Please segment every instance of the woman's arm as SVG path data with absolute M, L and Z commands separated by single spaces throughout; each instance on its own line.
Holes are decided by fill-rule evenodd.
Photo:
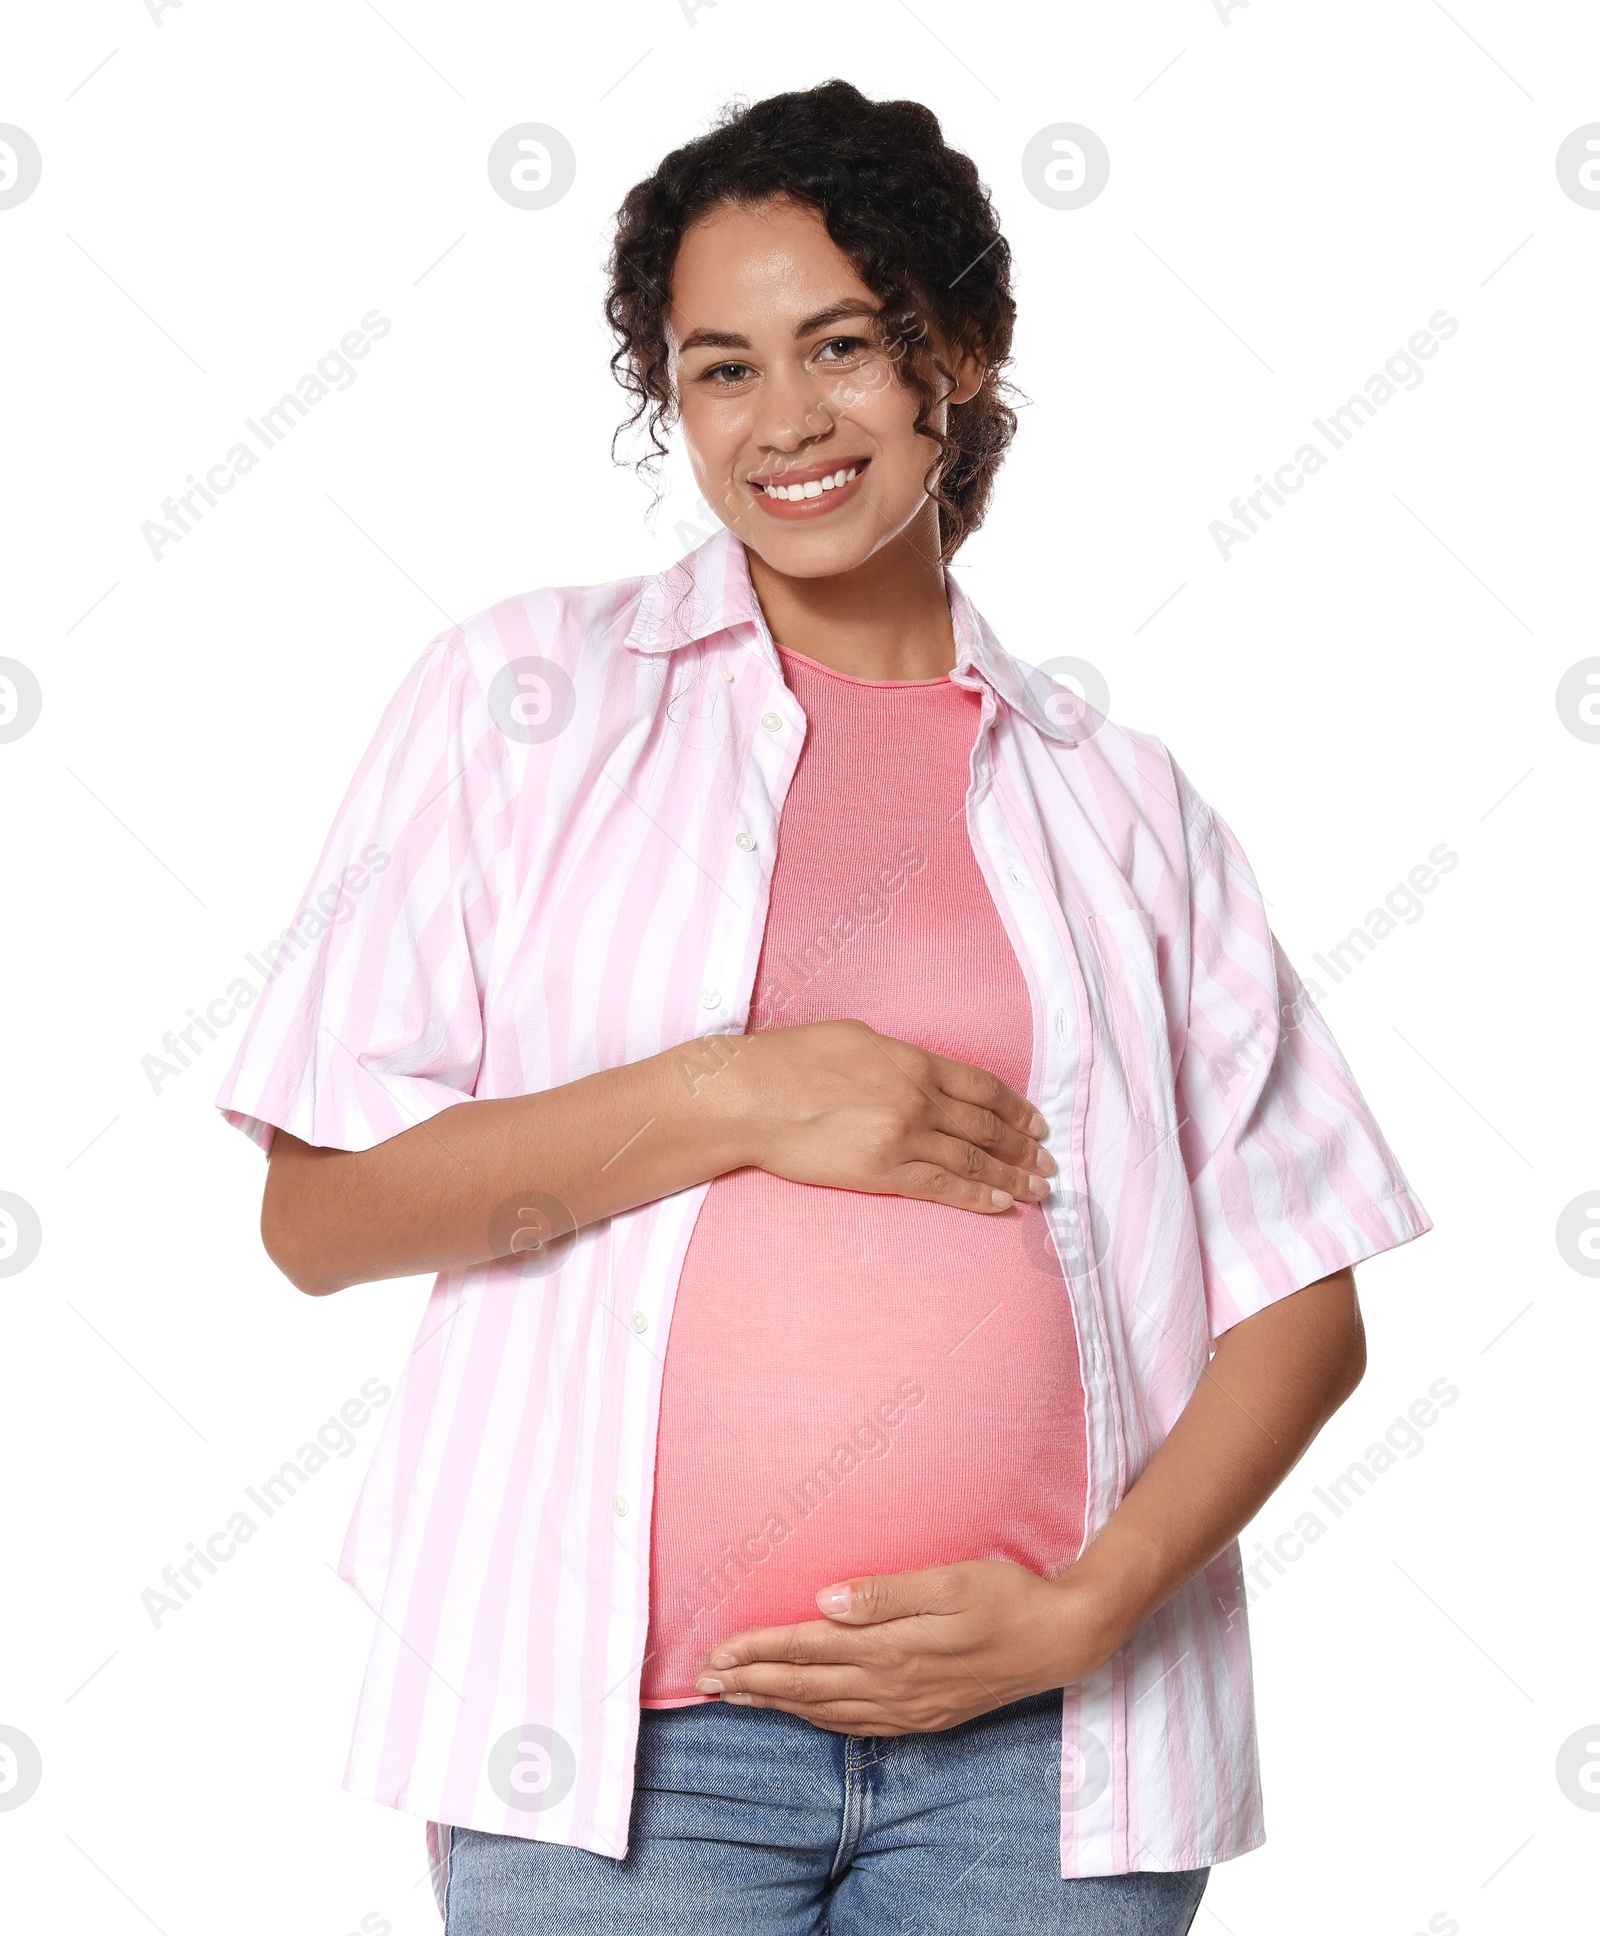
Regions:
M 1352 1271 L 1346 1268 L 1273 1304 L 1226 1331 L 1173 1430 L 1078 1563 L 1052 1582 L 1010 1562 L 980 1561 L 841 1583 L 818 1593 L 829 1619 L 743 1633 L 713 1648 L 698 1687 L 729 1700 L 785 1709 L 832 1731 L 883 1735 L 942 1729 L 1027 1695 L 1078 1682 L 1097 1670 L 1167 1598 L 1215 1557 L 1257 1513 L 1364 1374 L 1365 1341 Z
M 358 1282 L 470 1266 L 508 1253 L 504 1232 L 516 1223 L 519 1195 L 544 1212 L 558 1205 L 552 1237 L 752 1164 L 795 1181 L 938 1200 L 990 1215 L 1045 1194 L 1056 1163 L 1039 1144 L 1048 1127 L 1033 1105 L 986 1070 L 879 1034 L 858 1021 L 829 1021 L 741 1036 L 712 1036 L 527 1097 L 464 1102 L 361 1153 L 314 1147 L 279 1129 L 272 1143 L 260 1228 L 268 1255 L 300 1290 L 319 1296 Z

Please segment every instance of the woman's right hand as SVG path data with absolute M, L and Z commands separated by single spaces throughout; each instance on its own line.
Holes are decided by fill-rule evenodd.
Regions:
M 1049 1127 L 1032 1102 L 977 1065 L 919 1048 L 855 1020 L 831 1020 L 717 1039 L 728 1063 L 710 1087 L 718 1108 L 735 1114 L 734 1141 L 745 1162 L 792 1181 L 944 1202 L 983 1213 L 999 1213 L 1046 1196 L 1057 1164 L 1041 1142 Z

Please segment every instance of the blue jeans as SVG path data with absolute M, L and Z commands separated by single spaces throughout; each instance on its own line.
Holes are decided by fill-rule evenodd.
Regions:
M 712 1704 L 642 1712 L 629 1852 L 620 1860 L 578 1848 L 458 1828 L 447 1830 L 446 1936 L 560 1936 L 581 1931 L 616 1936 L 961 1936 L 993 1931 L 1009 1936 L 1182 1936 L 1191 1926 L 1209 1873 L 1206 1869 L 1062 1880 L 1059 1859 L 1061 1696 L 1059 1690 L 1020 1701 L 943 1732 L 880 1738 L 831 1734 L 783 1711 Z

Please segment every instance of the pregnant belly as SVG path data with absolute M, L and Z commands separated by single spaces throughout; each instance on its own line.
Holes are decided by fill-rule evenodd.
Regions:
M 651 1540 L 650 1630 L 641 1697 L 648 1704 L 694 1699 L 693 1676 L 711 1644 L 744 1628 L 817 1619 L 816 1590 L 839 1579 L 970 1559 L 1007 1559 L 1048 1575 L 1074 1560 L 1082 1544 L 1086 1474 L 1084 1404 L 1070 1297 L 1034 1206 L 993 1218 L 925 1202 L 794 1184 L 750 1168 L 711 1183 L 686 1254 L 670 1331 L 663 1380 Z

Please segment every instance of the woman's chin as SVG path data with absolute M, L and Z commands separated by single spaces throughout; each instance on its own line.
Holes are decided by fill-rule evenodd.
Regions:
M 805 521 L 774 519 L 754 505 L 732 527 L 741 541 L 773 571 L 794 579 L 848 575 L 901 536 L 905 526 L 914 523 L 914 515 L 893 521 L 867 500 L 859 500 L 830 515 Z

